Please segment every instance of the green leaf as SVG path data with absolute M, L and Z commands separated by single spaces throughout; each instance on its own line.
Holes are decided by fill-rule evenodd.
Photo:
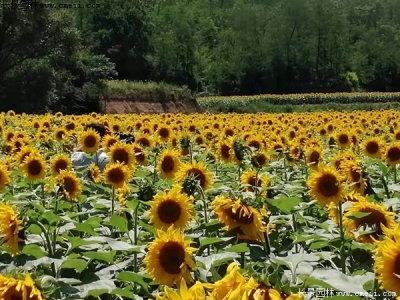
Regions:
M 97 236 L 99 235 L 98 233 L 94 231 L 94 229 L 93 225 L 86 223 L 74 223 L 76 230 L 82 232 L 89 234 L 93 236 Z
M 124 218 L 118 215 L 115 214 L 111 216 L 110 220 L 110 224 L 115 227 L 116 227 L 122 232 L 127 233 L 129 232 L 128 225 L 128 221 Z
M 135 295 L 132 291 L 125 289 L 117 288 L 113 290 L 111 294 L 123 297 L 123 298 L 136 299 L 135 296 Z
M 143 227 L 145 229 L 150 233 L 154 234 L 154 235 L 156 234 L 156 230 L 153 226 L 146 223 L 142 220 L 140 220 L 139 223 L 139 225 Z
M 317 242 L 314 242 L 310 245 L 310 249 L 313 250 L 315 250 L 323 248 L 330 245 L 329 241 L 315 241 Z
M 63 269 L 63 268 L 70 269 L 74 269 L 78 272 L 82 272 L 87 266 L 88 264 L 85 260 L 79 259 L 67 259 L 61 264 L 60 268 Z
M 301 201 L 301 199 L 297 197 L 281 197 L 283 198 L 273 199 L 266 199 L 266 202 L 270 205 L 287 214 L 289 214 L 293 212 L 295 206 L 299 205 Z
M 148 290 L 148 285 L 145 281 L 145 277 L 143 277 L 143 276 L 133 272 L 124 271 L 120 273 L 119 273 L 116 278 L 117 280 L 125 282 L 133 282 L 138 284 L 141 285 L 146 292 L 150 292 Z
M 226 252 L 230 252 L 241 253 L 249 252 L 250 250 L 246 243 L 240 243 L 242 244 L 238 244 L 225 249 Z
M 44 224 L 44 225 L 48 225 L 53 226 L 57 224 L 57 222 L 63 220 L 59 216 L 54 214 L 53 212 L 49 211 L 48 211 L 43 214 L 40 215 L 40 222 Z
M 84 256 L 88 258 L 97 260 L 104 261 L 110 263 L 114 263 L 114 258 L 116 254 L 116 250 L 112 250 L 108 252 L 96 252 L 94 251 L 84 252 L 83 255 Z
M 79 237 L 72 237 L 68 236 L 67 239 L 71 242 L 70 251 L 81 246 L 89 245 L 91 244 L 95 244 L 98 242 L 94 241 L 88 241 L 83 239 Z
M 358 212 L 348 215 L 346 215 L 346 218 L 353 219 L 351 220 L 361 219 L 371 214 L 371 212 Z
M 202 247 L 215 244 L 227 241 L 228 240 L 233 239 L 231 238 L 200 238 L 200 246 L 202 246 Z
M 30 244 L 23 247 L 22 252 L 24 254 L 33 256 L 37 259 L 48 255 L 48 253 L 44 251 L 41 247 L 35 244 Z

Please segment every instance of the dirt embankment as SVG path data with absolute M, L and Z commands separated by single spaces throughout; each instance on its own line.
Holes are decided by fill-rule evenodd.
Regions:
M 137 114 L 141 113 L 148 114 L 153 114 L 169 112 L 170 113 L 182 113 L 186 114 L 200 112 L 202 111 L 199 105 L 195 99 L 191 100 L 187 100 L 165 101 L 161 102 L 145 101 L 136 101 L 132 99 L 117 99 L 107 98 L 102 100 L 102 109 L 104 113 L 113 114 Z

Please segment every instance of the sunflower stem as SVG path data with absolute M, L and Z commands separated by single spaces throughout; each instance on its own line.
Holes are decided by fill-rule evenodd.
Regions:
M 138 202 L 135 208 L 135 210 L 134 215 L 135 213 L 134 222 L 134 245 L 137 245 L 137 239 L 138 221 L 138 211 L 140 203 L 141 202 Z M 134 256 L 134 272 L 136 273 L 138 272 L 137 259 L 137 254 L 135 251 Z M 137 291 L 137 285 L 138 284 L 134 283 L 134 291 L 135 295 Z
M 197 187 L 200 192 L 203 204 L 204 216 L 205 221 L 206 225 L 208 223 L 207 208 L 207 203 L 205 195 L 203 190 L 201 186 L 198 183 Z M 210 255 L 210 247 L 208 244 L 207 249 L 208 255 Z M 208 234 L 206 230 L 206 235 L 208 238 Z
M 112 187 L 111 204 L 111 215 L 112 217 L 114 213 L 115 197 L 115 189 L 113 185 Z M 115 237 L 114 236 L 113 226 L 112 225 L 110 229 L 111 233 L 111 237 Z
M 383 183 L 384 189 L 388 200 L 389 198 L 390 200 L 390 193 L 388 188 L 387 183 L 383 175 L 381 175 L 382 185 Z
M 286 160 L 286 156 L 285 155 L 283 161 L 284 165 L 284 169 L 285 179 L 286 183 L 288 181 L 287 168 Z
M 378 279 L 376 277 L 376 273 L 375 276 L 373 288 L 374 296 L 376 300 L 381 300 L 383 299 L 380 288 Z
M 295 214 L 293 212 L 292 216 L 293 230 L 296 235 L 297 232 L 297 222 Z M 295 247 L 295 252 L 297 253 L 299 252 L 298 245 L 296 242 Z
M 397 165 L 395 165 L 394 168 L 394 182 L 396 185 L 397 181 Z
M 83 223 L 82 217 L 81 215 L 81 211 L 82 211 L 81 207 L 79 203 L 77 203 L 77 205 L 78 219 L 79 223 Z M 83 238 L 83 232 L 80 231 L 79 234 L 80 238 Z
M 339 222 L 340 238 L 341 242 L 339 252 L 340 250 L 340 258 L 342 273 L 346 274 L 345 258 L 344 251 L 344 241 L 345 243 L 343 224 L 343 212 L 342 201 L 339 201 Z
M 243 252 L 241 252 L 241 268 L 244 269 L 245 267 L 245 253 Z
M 153 176 L 152 180 L 153 178 L 153 186 L 155 185 L 157 177 L 156 179 L 157 171 L 156 172 L 157 163 L 157 155 L 156 153 L 154 160 L 154 165 Z

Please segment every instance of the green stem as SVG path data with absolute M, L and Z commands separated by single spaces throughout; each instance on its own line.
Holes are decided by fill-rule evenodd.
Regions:
M 241 254 L 241 268 L 244 269 L 245 267 L 245 254 L 243 251 Z
M 200 185 L 198 185 L 198 189 L 200 192 L 203 204 L 204 216 L 205 222 L 207 225 L 208 221 L 207 208 L 207 203 L 205 195 L 203 190 Z M 209 256 L 210 254 L 210 246 L 207 246 L 207 250 Z M 208 234 L 206 230 L 206 235 L 208 238 Z
M 42 198 L 42 206 L 45 207 L 45 196 L 44 183 L 41 184 Z
M 82 217 L 81 215 L 82 209 L 80 204 L 78 203 L 77 203 L 78 219 L 79 223 L 83 223 Z M 80 238 L 83 238 L 83 232 L 80 231 L 79 234 Z
M 283 161 L 284 165 L 284 169 L 285 179 L 286 183 L 288 181 L 287 168 L 286 160 L 286 156 L 285 155 Z
M 394 182 L 396 185 L 397 181 L 397 165 L 395 165 L 394 168 Z
M 382 183 L 384 187 L 385 192 L 388 200 L 389 198 L 390 200 L 390 193 L 388 188 L 387 183 L 383 175 L 381 177 Z
M 134 219 L 134 245 L 138 245 L 137 244 L 138 233 L 137 235 L 138 228 L 138 219 L 139 221 L 138 215 L 138 211 L 140 203 L 139 201 L 136 206 L 134 214 L 135 214 Z M 135 251 L 134 256 L 134 272 L 137 273 L 138 271 L 137 258 L 137 254 Z M 137 285 L 138 284 L 134 283 L 134 294 L 138 293 L 137 292 Z
M 115 208 L 115 189 L 113 185 L 112 187 L 111 204 L 111 217 L 113 216 Z M 114 237 L 114 233 L 113 226 L 111 226 L 110 228 L 111 234 L 112 239 Z
M 154 165 L 153 176 L 152 181 L 153 179 L 153 187 L 155 184 L 157 179 L 156 177 L 157 173 L 156 169 L 157 165 L 157 155 L 156 153 L 154 160 Z
M 344 251 L 345 240 L 344 236 L 343 219 L 343 214 L 342 201 L 340 201 L 339 204 L 339 226 L 341 243 L 340 244 L 340 258 L 342 273 L 346 274 L 345 258 Z
M 297 231 L 297 222 L 295 214 L 293 212 L 292 216 L 293 230 L 295 234 Z M 296 242 L 295 247 L 295 252 L 297 253 L 299 252 L 298 245 Z

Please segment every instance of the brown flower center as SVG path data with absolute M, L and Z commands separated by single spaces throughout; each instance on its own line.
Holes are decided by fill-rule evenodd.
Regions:
M 57 134 L 57 139 L 62 140 L 64 135 L 65 135 L 65 132 L 63 131 L 58 131 Z
M 228 129 L 225 131 L 225 135 L 228 136 L 233 136 L 234 134 L 233 130 L 232 129 Z
M 43 167 L 39 160 L 34 160 L 30 162 L 29 161 L 28 170 L 29 174 L 34 175 L 32 176 L 38 175 L 40 174 L 43 168 Z
M 226 146 L 225 144 L 221 146 L 221 154 L 223 158 L 228 159 L 230 156 L 230 149 L 231 149 L 227 144 Z
M 89 148 L 93 148 L 96 144 L 97 140 L 95 136 L 90 135 L 85 138 L 84 143 L 85 147 Z
M 400 276 L 400 256 L 399 253 L 396 257 L 394 265 L 394 268 L 393 273 Z
M 76 189 L 75 182 L 73 178 L 69 177 L 65 177 L 63 180 L 63 184 L 64 190 L 70 194 L 73 193 Z
M 119 148 L 114 150 L 112 156 L 114 160 L 114 161 L 126 164 L 128 164 L 129 157 L 129 153 L 124 149 L 123 148 Z
M 169 224 L 176 223 L 174 222 L 178 221 L 181 215 L 181 206 L 176 201 L 172 200 L 169 200 L 162 202 L 159 206 L 157 211 L 158 215 L 162 222 Z
M 21 157 L 20 162 L 21 164 L 25 162 L 24 161 L 31 153 L 32 152 L 28 152 L 24 153 Z
M 393 147 L 388 150 L 387 157 L 390 161 L 394 162 L 400 160 L 400 148 L 396 147 Z
M 250 146 L 248 147 L 253 147 L 257 149 L 259 149 L 261 146 L 260 142 L 256 141 L 257 140 L 254 140 L 250 141 L 248 145 Z
M 378 152 L 379 151 L 379 147 L 378 143 L 374 141 L 371 141 L 367 143 L 366 147 L 366 151 L 370 154 L 374 154 Z
M 122 182 L 124 179 L 124 175 L 123 171 L 119 168 L 115 168 L 111 170 L 110 170 L 108 174 L 108 178 L 110 182 L 117 184 Z
M 166 128 L 161 128 L 159 131 L 159 133 L 160 137 L 165 138 L 167 138 L 169 135 L 169 130 Z
M 263 154 L 257 154 L 255 157 L 259 165 L 262 166 L 266 163 L 267 159 L 265 155 Z
M 175 165 L 174 160 L 172 156 L 167 155 L 167 156 L 164 157 L 161 164 L 161 169 L 162 169 L 164 173 L 171 173 L 174 169 Z
M 383 235 L 383 232 L 381 228 L 381 224 L 382 224 L 387 227 L 387 222 L 385 216 L 380 212 L 373 209 L 367 208 L 361 211 L 361 212 L 366 213 L 370 213 L 370 214 L 364 217 L 355 220 L 356 228 L 361 228 L 366 230 L 368 228 L 376 231 L 372 233 L 367 236 L 373 237 L 378 240 L 379 236 Z
M 57 160 L 55 164 L 55 171 L 58 173 L 60 173 L 61 170 L 66 170 L 68 165 L 66 161 L 62 159 L 63 160 Z
M 167 273 L 172 274 L 180 274 L 181 270 L 181 266 L 185 260 L 185 252 L 183 247 L 177 242 L 173 241 L 169 241 L 164 245 L 160 251 L 159 258 L 159 262 L 161 266 Z
M 145 158 L 145 156 L 141 148 L 135 147 L 134 150 L 136 159 L 138 160 L 136 161 L 143 162 L 144 162 Z
M 338 183 L 337 179 L 334 175 L 330 174 L 324 174 L 319 180 L 318 185 L 318 189 L 321 194 L 326 197 L 336 196 L 339 191 Z
M 347 144 L 349 141 L 349 137 L 345 134 L 340 134 L 338 138 L 339 143 L 342 144 Z
M 147 138 L 143 137 L 139 139 L 138 142 L 139 144 L 145 147 L 149 147 L 150 146 L 150 142 Z
M 314 150 L 315 151 L 312 151 L 310 155 L 309 160 L 311 163 L 318 164 L 320 158 L 320 154 L 319 152 Z

